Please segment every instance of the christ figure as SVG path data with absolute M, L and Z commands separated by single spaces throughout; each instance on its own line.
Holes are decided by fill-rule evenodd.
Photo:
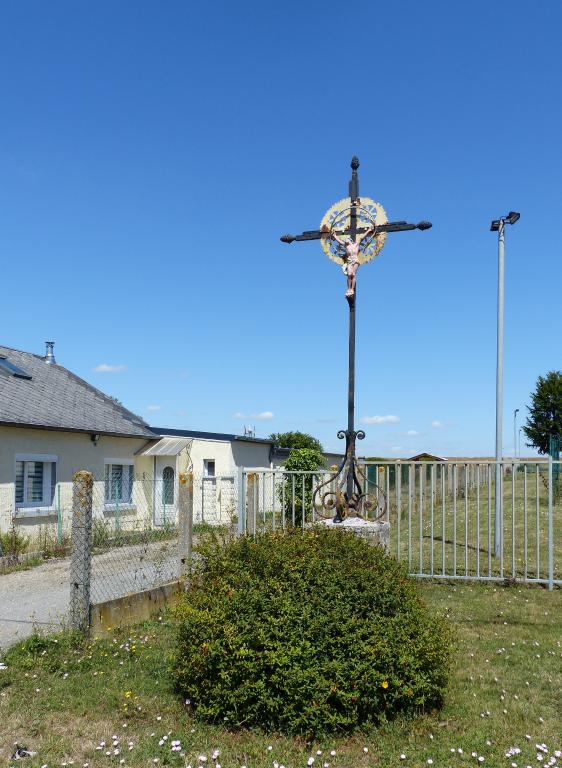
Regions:
M 360 264 L 358 257 L 361 243 L 366 237 L 374 232 L 374 225 L 370 225 L 361 235 L 357 235 L 355 243 L 350 237 L 340 238 L 333 232 L 330 237 L 345 248 L 344 263 L 341 268 L 347 277 L 347 284 L 346 299 L 355 296 L 356 273 Z

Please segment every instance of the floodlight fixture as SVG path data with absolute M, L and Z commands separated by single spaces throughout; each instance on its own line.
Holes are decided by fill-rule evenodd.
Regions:
M 510 211 L 507 215 L 498 220 L 494 220 L 491 222 L 490 231 L 499 231 L 501 223 L 505 223 L 514 224 L 518 221 L 520 217 L 520 213 L 514 211 Z

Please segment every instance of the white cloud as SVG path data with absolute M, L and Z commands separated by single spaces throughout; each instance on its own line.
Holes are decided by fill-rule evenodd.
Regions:
M 399 417 L 395 415 L 391 415 L 381 416 L 377 415 L 375 416 L 363 416 L 360 420 L 362 424 L 374 424 L 395 423 L 400 421 Z
M 236 411 L 232 416 L 232 418 L 239 420 L 253 419 L 254 420 L 271 420 L 275 418 L 274 413 L 270 411 L 265 411 L 257 413 L 245 413 L 240 411 Z
M 431 422 L 431 426 L 434 428 L 440 428 L 444 426 L 443 422 L 442 422 L 438 420 L 435 420 Z
M 161 410 L 161 406 L 160 405 L 152 404 L 154 405 L 149 405 L 147 406 L 147 410 L 152 411 L 157 411 Z
M 411 429 L 413 430 L 409 430 L 404 434 L 407 436 L 418 436 L 420 433 L 418 431 Z
M 117 365 L 112 365 L 105 363 L 101 363 L 93 368 L 94 373 L 95 372 L 112 373 L 121 372 L 126 370 L 126 366 L 121 364 Z

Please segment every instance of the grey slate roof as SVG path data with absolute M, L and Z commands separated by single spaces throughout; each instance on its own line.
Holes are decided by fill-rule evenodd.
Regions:
M 54 429 L 157 439 L 143 420 L 62 366 L 57 364 L 47 365 L 44 357 L 0 346 L 0 354 L 30 375 L 31 379 L 18 378 L 0 368 L 0 425 L 41 427 Z

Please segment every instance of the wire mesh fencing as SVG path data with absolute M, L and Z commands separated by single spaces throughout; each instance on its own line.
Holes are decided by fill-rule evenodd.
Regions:
M 235 520 L 236 506 L 236 486 L 233 476 L 194 477 L 191 473 L 168 478 L 164 475 L 155 476 L 146 472 L 136 473 L 132 469 L 128 474 L 110 472 L 94 480 L 91 549 L 91 602 L 97 603 L 162 585 L 180 578 L 185 570 L 188 544 L 186 539 L 182 542 L 182 526 L 191 540 L 209 526 L 232 526 Z M 188 488 L 183 488 L 182 483 L 187 483 Z

